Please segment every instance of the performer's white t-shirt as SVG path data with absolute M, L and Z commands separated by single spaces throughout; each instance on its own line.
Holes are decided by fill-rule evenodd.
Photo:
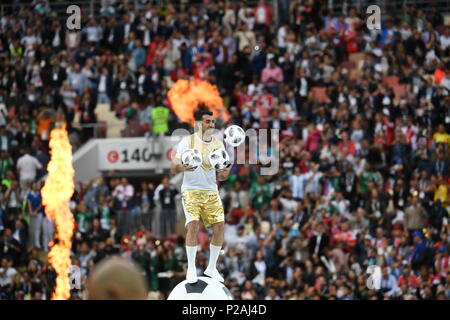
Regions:
M 181 188 L 181 192 L 188 190 L 205 190 L 218 192 L 218 189 L 216 179 L 216 173 L 215 169 L 211 167 L 208 158 L 209 153 L 218 148 L 224 148 L 223 143 L 214 136 L 212 142 L 205 142 L 196 134 L 194 134 L 194 138 L 192 142 L 192 135 L 182 138 L 177 147 L 176 152 L 176 156 L 179 160 L 184 151 L 191 148 L 191 143 L 194 142 L 193 149 L 199 150 L 202 155 L 202 165 L 193 171 L 184 171 L 183 180 Z

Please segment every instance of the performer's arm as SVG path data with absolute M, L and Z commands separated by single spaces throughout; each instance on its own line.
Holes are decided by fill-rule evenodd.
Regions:
M 172 164 L 171 170 L 169 171 L 173 174 L 176 174 L 180 172 L 189 171 L 193 171 L 196 169 L 187 165 L 181 164 Z
M 176 157 L 174 157 L 170 170 L 170 173 L 175 174 L 186 171 L 193 171 L 196 169 L 186 165 L 182 164 L 180 159 Z
M 182 140 L 178 145 L 175 152 L 173 152 L 172 157 L 172 162 L 170 170 L 171 175 L 172 174 L 176 174 L 180 172 L 189 171 L 193 171 L 196 169 L 181 163 L 181 155 L 183 151 L 187 149 L 188 146 L 185 144 L 186 140 Z

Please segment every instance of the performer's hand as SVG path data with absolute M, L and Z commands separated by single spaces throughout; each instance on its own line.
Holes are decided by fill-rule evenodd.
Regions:
M 184 164 L 180 164 L 179 167 L 179 171 L 183 172 L 186 171 L 195 171 L 196 168 L 194 168 L 188 165 Z

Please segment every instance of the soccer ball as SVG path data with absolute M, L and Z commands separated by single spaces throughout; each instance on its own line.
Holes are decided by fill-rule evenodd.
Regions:
M 168 300 L 233 300 L 233 297 L 231 293 L 225 285 L 211 278 L 201 276 L 196 283 L 190 284 L 185 280 L 178 284 L 172 291 L 168 297 Z
M 223 169 L 227 167 L 230 163 L 230 158 L 228 154 L 225 149 L 221 148 L 213 151 L 209 154 L 209 160 L 212 167 L 216 169 Z
M 234 147 L 236 147 L 242 144 L 245 140 L 245 133 L 243 129 L 239 126 L 235 125 L 232 125 L 225 129 L 224 134 L 224 139 L 226 143 Z
M 202 161 L 202 156 L 200 152 L 196 149 L 189 149 L 185 151 L 184 151 L 181 157 L 182 164 L 184 164 L 189 166 L 193 168 L 196 168 L 201 165 Z

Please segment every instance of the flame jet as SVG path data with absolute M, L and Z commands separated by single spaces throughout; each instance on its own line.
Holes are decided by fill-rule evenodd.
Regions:
M 51 131 L 50 138 L 51 159 L 48 165 L 48 176 L 44 186 L 41 191 L 46 214 L 48 219 L 52 219 L 55 223 L 56 230 L 55 239 L 50 244 L 51 248 L 48 255 L 49 261 L 53 268 L 57 272 L 56 287 L 51 300 L 66 300 L 70 298 L 69 270 L 71 266 L 71 259 L 70 254 L 74 229 L 74 219 L 69 207 L 68 203 L 74 192 L 74 170 L 72 164 L 72 148 L 64 125 L 60 128 L 56 128 Z

